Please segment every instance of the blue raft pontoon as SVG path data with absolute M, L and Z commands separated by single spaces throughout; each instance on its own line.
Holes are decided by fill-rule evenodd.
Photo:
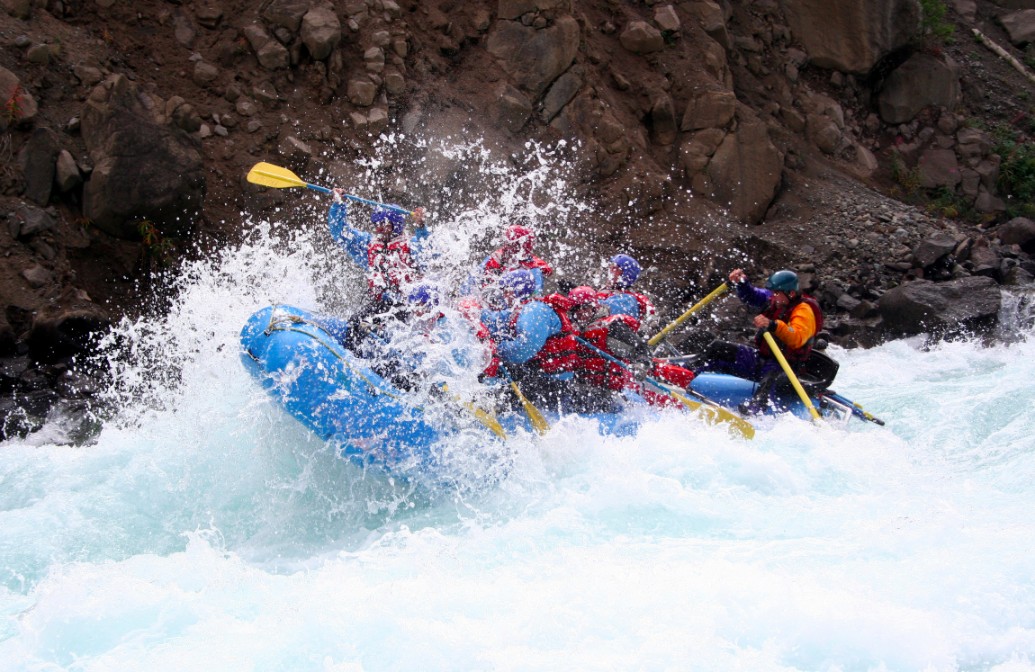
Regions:
M 532 429 L 526 416 L 518 411 L 506 411 L 496 418 L 446 393 L 437 395 L 435 412 L 428 408 L 427 390 L 410 392 L 399 388 L 372 368 L 371 363 L 341 345 L 347 330 L 347 321 L 284 305 L 276 305 L 259 310 L 249 318 L 241 332 L 242 360 L 249 371 L 287 411 L 325 441 L 335 442 L 341 455 L 362 466 L 375 464 L 394 472 L 435 470 L 442 444 L 460 432 L 473 432 L 489 443 L 499 443 L 500 434 Z M 624 435 L 634 433 L 639 425 L 633 412 L 579 414 L 596 420 L 600 433 Z M 552 424 L 560 419 L 560 413 L 541 409 Z M 638 398 L 630 397 L 630 404 L 637 405 Z M 442 412 L 443 407 L 455 412 Z

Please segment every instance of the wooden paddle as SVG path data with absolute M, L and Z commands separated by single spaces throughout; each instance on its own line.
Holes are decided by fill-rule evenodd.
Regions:
M 285 168 L 264 162 L 260 162 L 254 165 L 247 175 L 247 179 L 250 183 L 273 188 L 283 188 L 302 187 L 327 194 L 333 194 L 333 190 L 322 186 L 305 182 L 291 171 Z M 380 208 L 396 211 L 410 216 L 413 212 L 396 205 L 386 204 L 363 198 L 354 195 L 342 193 L 343 198 Z
M 455 402 L 458 403 L 474 416 L 480 423 L 501 439 L 506 440 L 507 434 L 502 426 L 491 412 L 477 406 L 472 402 L 465 400 L 458 395 L 452 393 L 446 384 L 442 383 L 439 387 L 445 393 Z

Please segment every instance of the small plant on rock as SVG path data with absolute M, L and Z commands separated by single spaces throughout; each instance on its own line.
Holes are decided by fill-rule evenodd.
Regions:
M 160 268 L 168 267 L 173 260 L 174 244 L 170 238 L 163 237 L 153 222 L 145 219 L 138 222 L 137 229 L 144 246 L 145 265 L 152 269 L 156 265 Z
M 21 117 L 22 111 L 21 105 L 22 99 L 22 90 L 20 85 L 16 85 L 11 94 L 4 103 L 3 108 L 0 112 L 5 122 L 4 126 L 10 125 Z
M 954 42 L 955 27 L 952 23 L 946 20 L 946 6 L 943 0 L 920 0 L 921 12 L 920 25 L 918 35 L 918 41 L 928 49 L 940 50 L 942 46 Z
M 1008 200 L 1008 210 L 1011 215 L 1020 215 L 1031 216 L 1035 210 L 1035 147 L 1029 138 L 1013 129 L 999 127 L 995 135 L 997 142 L 994 151 L 1002 158 L 997 186 L 999 191 Z

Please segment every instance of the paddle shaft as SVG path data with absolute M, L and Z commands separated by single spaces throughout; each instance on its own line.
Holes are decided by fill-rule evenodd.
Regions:
M 774 356 L 777 360 L 799 397 L 805 405 L 814 421 L 819 421 L 821 417 L 796 376 L 776 342 L 772 334 L 768 331 L 764 331 L 763 336 Z
M 304 187 L 325 194 L 333 194 L 334 190 L 326 187 L 306 182 L 291 171 L 285 168 L 264 162 L 259 162 L 252 167 L 247 176 L 249 182 L 263 186 L 275 188 L 281 188 Z M 411 216 L 411 211 L 396 205 L 382 203 L 350 194 L 342 193 L 340 197 L 379 208 L 396 211 Z
M 545 434 L 549 429 L 549 423 L 542 414 L 523 393 L 517 384 L 512 378 L 508 370 L 500 363 L 499 369 L 522 405 L 534 429 L 540 434 Z
M 862 419 L 869 421 L 881 426 L 885 425 L 884 421 L 866 411 L 858 404 L 832 391 L 828 390 L 822 394 L 827 397 L 850 408 L 851 412 Z
M 685 312 L 679 317 L 648 340 L 648 346 L 653 347 L 659 343 L 672 331 L 684 322 L 696 312 L 715 299 L 727 291 L 729 288 L 728 284 L 724 282 L 718 287 L 703 298 Z
M 702 400 L 699 402 L 691 401 L 663 383 L 649 376 L 643 376 L 645 382 L 674 398 L 692 410 L 700 410 L 704 413 L 704 406 L 712 415 L 713 421 L 722 421 L 730 424 L 746 438 L 751 439 L 754 435 L 755 429 L 750 423 L 735 415 L 713 401 L 694 391 L 687 390 L 690 394 Z M 577 342 L 612 363 L 635 375 L 629 365 L 591 343 L 580 337 L 576 337 Z

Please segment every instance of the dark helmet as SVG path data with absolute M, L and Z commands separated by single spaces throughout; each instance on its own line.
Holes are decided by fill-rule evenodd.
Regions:
M 799 283 L 797 274 L 789 270 L 785 269 L 773 273 L 766 282 L 766 287 L 768 290 L 790 292 L 799 290 Z
M 619 268 L 621 272 L 619 279 L 620 284 L 624 287 L 630 287 L 638 278 L 642 270 L 640 264 L 631 256 L 624 254 L 617 254 L 611 258 L 610 262 Z
M 380 208 L 373 211 L 371 215 L 371 223 L 378 224 L 384 221 L 390 222 L 392 226 L 393 235 L 401 235 L 404 229 L 406 219 L 404 214 L 398 211 Z
M 526 269 L 518 269 L 504 274 L 499 281 L 499 287 L 505 291 L 512 293 L 516 299 L 523 299 L 533 294 L 537 289 L 536 277 L 532 270 Z

